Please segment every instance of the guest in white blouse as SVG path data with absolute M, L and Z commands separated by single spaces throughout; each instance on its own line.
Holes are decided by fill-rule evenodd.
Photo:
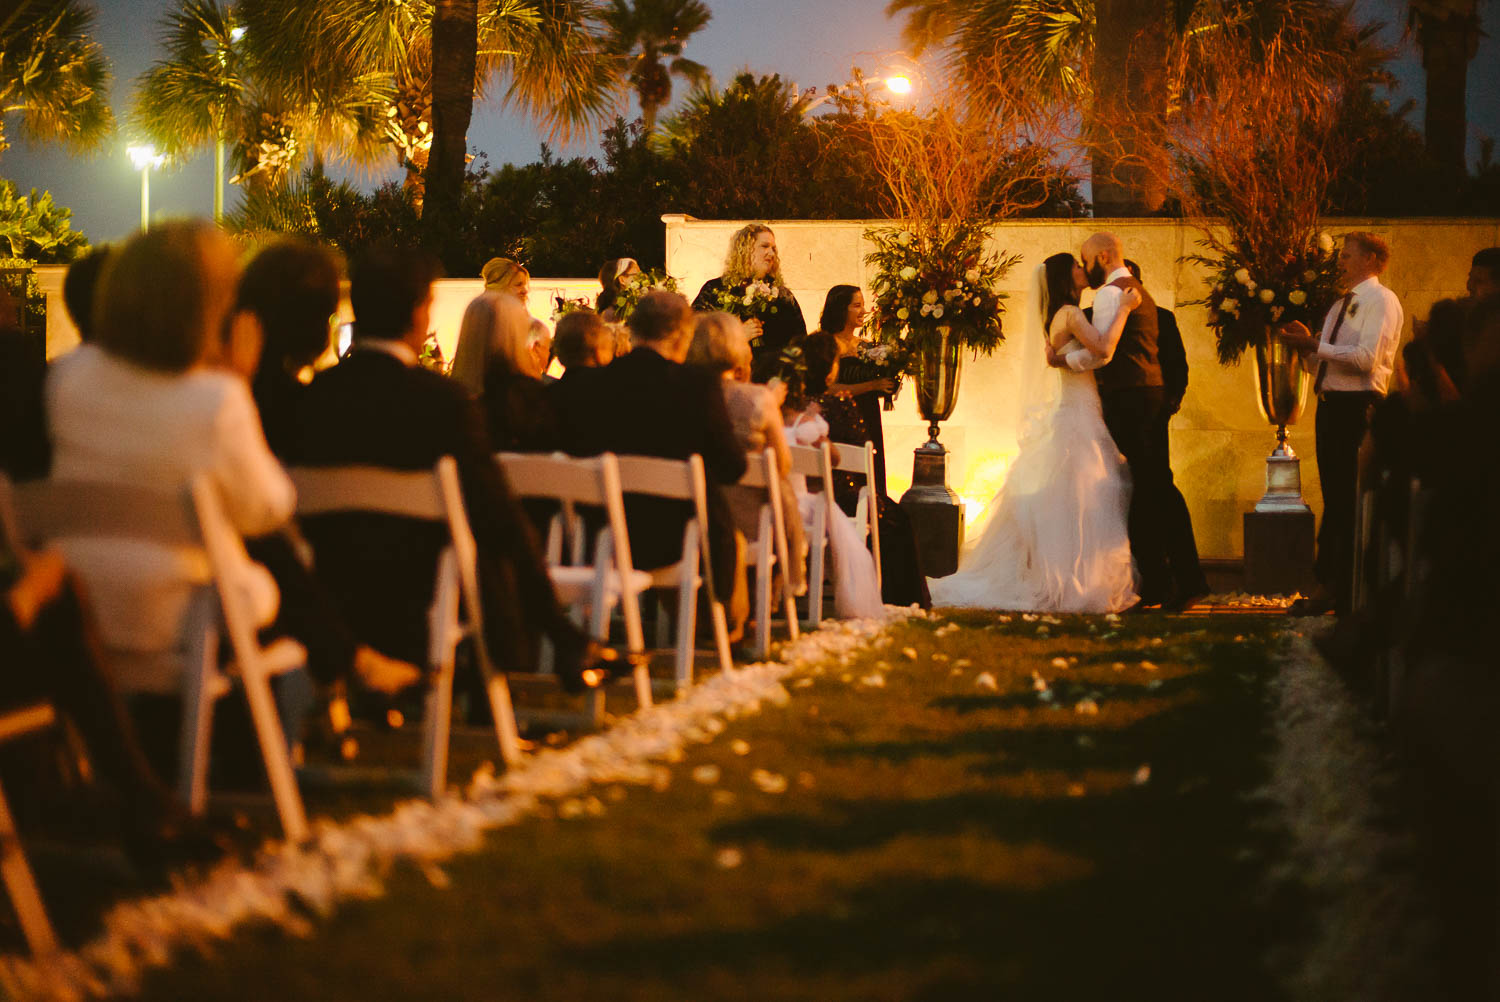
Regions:
M 204 222 L 162 224 L 136 237 L 117 252 L 102 274 L 95 302 L 95 339 L 54 365 L 47 383 L 47 413 L 54 448 L 53 477 L 163 487 L 185 486 L 193 475 L 206 472 L 217 486 L 230 520 L 245 535 L 265 534 L 286 522 L 295 508 L 293 485 L 267 446 L 249 389 L 244 379 L 211 364 L 235 292 L 235 248 L 218 229 Z M 209 580 L 205 554 L 128 541 L 75 540 L 62 547 L 97 607 L 103 641 L 113 647 L 152 652 L 170 648 L 178 640 L 192 587 Z M 237 579 L 264 623 L 273 619 L 279 596 L 269 575 L 246 557 Z M 175 688 L 176 679 L 134 680 L 161 689 Z
M 1352 590 L 1358 453 L 1368 427 L 1371 409 L 1388 391 L 1403 323 L 1403 311 L 1396 294 L 1379 282 L 1389 260 L 1389 247 L 1383 239 L 1368 232 L 1348 233 L 1340 255 L 1341 282 L 1348 291 L 1331 308 L 1317 337 L 1302 323 L 1291 323 L 1278 332 L 1285 342 L 1302 353 L 1315 372 L 1314 391 L 1318 398 L 1315 431 L 1318 469 L 1325 508 L 1318 535 L 1317 575 L 1325 595 L 1303 607 L 1302 612 L 1348 611 Z

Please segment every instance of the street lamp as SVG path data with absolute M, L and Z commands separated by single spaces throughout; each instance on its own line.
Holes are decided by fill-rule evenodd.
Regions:
M 151 169 L 162 166 L 166 155 L 157 153 L 153 145 L 147 144 L 128 147 L 127 152 L 134 166 L 142 172 L 141 202 L 141 228 L 144 232 L 149 228 L 149 177 Z
M 911 94 L 913 90 L 913 82 L 909 76 L 902 74 L 898 74 L 887 77 L 885 83 L 888 90 L 892 93 L 899 96 L 906 96 Z

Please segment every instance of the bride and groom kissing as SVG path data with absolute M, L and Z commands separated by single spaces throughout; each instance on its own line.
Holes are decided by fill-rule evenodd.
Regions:
M 1171 473 L 1167 429 L 1170 416 L 1160 359 L 1158 310 L 1149 293 L 1125 265 L 1123 245 L 1113 233 L 1095 233 L 1081 246 L 1081 263 L 1068 253 L 1054 254 L 1036 269 L 1028 302 L 1020 365 L 1022 391 L 1019 449 L 1000 490 L 980 519 L 978 540 L 965 550 L 956 574 L 930 581 L 933 604 L 1027 611 L 1093 613 L 1148 609 L 1179 610 L 1209 592 L 1199 562 L 1188 509 Z M 1096 289 L 1091 317 L 1078 305 L 1084 288 Z

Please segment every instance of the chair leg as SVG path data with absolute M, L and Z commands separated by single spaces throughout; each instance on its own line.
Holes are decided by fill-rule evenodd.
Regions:
M 24 935 L 33 954 L 39 957 L 57 952 L 58 943 L 28 861 L 23 850 L 4 792 L 0 788 L 0 874 L 3 878 Z
M 508 767 L 520 766 L 524 758 L 510 692 L 505 675 L 488 668 L 486 683 L 486 689 L 494 722 L 502 759 Z
M 423 772 L 425 791 L 428 797 L 435 799 L 445 792 L 450 742 L 454 665 L 451 647 L 445 662 L 440 666 L 426 697 Z
M 813 530 L 809 535 L 809 579 L 808 600 L 809 622 L 812 628 L 816 629 L 821 623 L 823 608 L 823 596 L 827 540 L 824 533 L 823 512 L 820 510 L 814 522 Z
M 713 620 L 717 651 L 721 670 L 727 673 L 734 671 L 734 666 L 729 643 L 726 612 L 724 606 L 715 600 L 711 605 L 711 613 Z
M 757 657 L 764 659 L 769 653 L 771 635 L 771 627 L 772 553 L 767 531 L 757 542 L 756 551 L 756 639 Z
M 697 588 L 689 571 L 678 590 L 676 677 L 678 687 L 684 688 L 693 682 L 697 601 Z
M 659 593 L 656 602 L 655 633 L 654 647 L 658 649 L 667 649 L 671 644 L 669 609 L 664 596 Z
M 247 700 L 274 798 L 286 837 L 292 841 L 299 841 L 307 836 L 308 826 L 283 732 L 268 679 L 257 665 L 241 665 L 241 681 Z
M 206 808 L 213 711 L 216 702 L 215 683 L 218 678 L 218 658 L 219 636 L 216 626 L 207 626 L 200 630 L 193 629 L 194 643 L 188 657 L 182 693 L 182 719 L 179 738 L 179 791 L 191 815 L 202 815 Z

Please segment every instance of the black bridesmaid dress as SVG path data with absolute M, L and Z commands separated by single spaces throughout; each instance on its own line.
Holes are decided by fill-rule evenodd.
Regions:
M 759 345 L 752 345 L 752 380 L 759 383 L 767 382 L 774 374 L 782 349 L 794 341 L 807 335 L 807 328 L 800 306 L 791 291 L 783 286 L 781 298 L 774 313 L 770 313 L 762 319 L 763 335 Z M 698 311 L 711 311 L 720 310 L 718 292 L 726 286 L 721 275 L 705 283 L 694 300 L 693 308 Z M 748 283 L 742 283 L 735 288 L 741 293 Z

